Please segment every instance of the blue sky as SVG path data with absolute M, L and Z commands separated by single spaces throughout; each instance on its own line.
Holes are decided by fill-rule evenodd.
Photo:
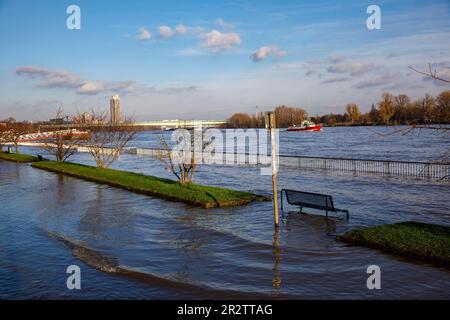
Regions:
M 425 79 L 408 69 L 409 65 L 425 69 L 429 62 L 437 64 L 444 77 L 450 74 L 450 1 L 252 1 L 101 1 L 97 0 L 69 1 L 46 1 L 0 0 L 0 119 L 11 115 L 18 119 L 41 120 L 50 117 L 60 105 L 68 114 L 95 108 L 107 109 L 111 94 L 120 94 L 124 112 L 135 115 L 138 120 L 177 118 L 225 118 L 238 111 L 253 113 L 257 104 L 260 110 L 268 110 L 282 104 L 305 108 L 311 115 L 330 112 L 343 112 L 346 103 L 355 102 L 365 111 L 385 92 L 406 93 L 417 99 L 426 93 L 436 94 L 448 88 L 441 84 Z M 366 29 L 367 7 L 376 3 L 381 9 L 381 30 Z M 72 3 L 81 8 L 81 30 L 66 29 L 67 8 Z

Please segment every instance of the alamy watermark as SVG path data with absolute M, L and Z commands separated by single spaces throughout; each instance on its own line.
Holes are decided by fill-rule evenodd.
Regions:
M 67 267 L 66 272 L 66 273 L 71 275 L 67 278 L 66 284 L 67 288 L 67 289 L 72 290 L 76 289 L 77 290 L 81 290 L 81 270 L 79 266 L 77 265 L 71 265 Z
M 366 273 L 371 275 L 367 278 L 366 285 L 369 290 L 374 290 L 374 289 L 378 290 L 381 289 L 381 270 L 379 266 L 377 265 L 371 265 L 367 267 Z
M 371 15 L 367 18 L 366 23 L 367 29 L 372 30 L 380 30 L 381 28 L 381 10 L 379 6 L 377 5 L 371 5 L 367 7 L 366 13 Z
M 66 21 L 66 25 L 67 29 L 72 30 L 77 30 L 81 29 L 81 10 L 79 6 L 77 5 L 69 5 L 66 10 L 66 13 L 69 14 L 69 15 Z
M 279 162 L 279 131 L 274 128 L 274 139 L 275 143 L 273 149 L 271 144 L 271 131 L 267 129 L 232 129 L 222 130 L 215 128 L 204 129 L 200 121 L 194 125 L 192 130 L 182 129 L 177 129 L 172 132 L 171 139 L 173 146 L 170 152 L 171 161 L 176 165 L 182 165 L 191 163 L 200 164 L 241 165 L 248 165 L 261 166 L 260 171 L 260 175 L 269 175 L 278 172 Z M 272 149 L 275 154 L 275 160 L 273 164 L 271 155 Z

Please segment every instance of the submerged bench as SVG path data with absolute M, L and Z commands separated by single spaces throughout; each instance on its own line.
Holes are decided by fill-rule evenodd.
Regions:
M 335 208 L 332 197 L 329 195 L 292 190 L 286 189 L 281 189 L 281 209 L 283 212 L 283 192 L 285 193 L 286 199 L 288 203 L 292 205 L 296 205 L 300 207 L 300 212 L 302 212 L 303 207 L 324 210 L 326 211 L 326 218 L 328 218 L 328 212 L 341 212 L 345 213 L 348 221 L 349 215 L 349 211 L 347 210 Z

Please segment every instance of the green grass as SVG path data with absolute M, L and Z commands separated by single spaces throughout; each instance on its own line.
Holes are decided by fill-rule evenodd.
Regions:
M 11 154 L 0 151 L 0 159 L 22 163 L 34 162 L 38 161 L 38 158 L 35 156 L 30 155 L 13 153 Z
M 403 223 L 389 224 L 372 227 L 360 228 L 349 231 L 342 236 L 338 236 L 338 239 L 357 245 L 363 245 L 379 249 L 391 253 L 407 256 L 412 258 L 424 260 L 449 267 L 450 265 L 450 227 L 416 222 L 401 222 Z
M 33 164 L 32 166 L 38 168 L 87 180 L 110 185 L 139 193 L 145 194 L 174 201 L 179 201 L 206 208 L 242 205 L 247 204 L 255 200 L 269 200 L 270 198 L 263 196 L 245 192 L 215 187 L 204 186 L 191 183 L 186 185 L 183 185 L 176 181 L 124 171 L 111 169 L 101 169 L 94 167 L 69 162 L 41 161 Z

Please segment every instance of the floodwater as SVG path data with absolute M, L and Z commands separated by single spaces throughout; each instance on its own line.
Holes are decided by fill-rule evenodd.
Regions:
M 321 132 L 288 132 L 280 128 L 279 141 L 279 154 L 286 155 L 328 157 L 339 157 L 361 159 L 391 160 L 404 161 L 432 161 L 439 160 L 441 155 L 449 148 L 450 136 L 448 132 L 425 129 L 408 130 L 409 126 L 375 127 L 327 127 Z M 160 140 L 161 132 L 156 131 L 140 132 L 130 146 L 141 147 L 161 147 Z M 165 140 L 170 143 L 170 132 L 164 132 Z M 226 141 L 226 131 L 222 129 L 224 145 Z
M 291 212 L 282 220 L 278 234 L 274 232 L 271 202 L 256 202 L 246 206 L 230 208 L 203 209 L 136 194 L 123 190 L 35 169 L 27 165 L 0 161 L 0 299 L 44 299 L 135 298 L 140 299 L 273 298 L 278 299 L 433 298 L 450 299 L 450 270 L 380 252 L 376 250 L 348 245 L 335 240 L 334 235 L 356 226 L 412 220 L 450 225 L 449 183 L 396 177 L 281 168 L 278 187 L 332 194 L 337 207 L 350 209 L 350 219 L 347 223 L 341 215 L 326 221 L 320 212 L 307 211 L 307 215 Z M 301 144 L 313 144 L 313 139 L 320 141 L 317 150 L 311 145 L 311 155 L 323 155 L 352 157 L 356 154 L 363 158 L 402 156 L 401 160 L 425 160 L 443 150 L 441 137 L 427 137 L 423 135 L 408 139 L 376 136 L 370 140 L 370 133 L 359 128 L 340 128 L 332 134 L 309 136 L 301 143 L 292 137 L 281 134 L 281 153 L 298 152 Z M 261 176 L 259 168 L 242 166 L 205 166 L 199 166 L 195 182 L 267 194 L 271 193 L 271 176 Z M 112 167 L 167 177 L 172 177 L 156 159 L 124 154 Z M 366 285 L 368 265 L 380 265 L 382 290 L 368 290 Z M 68 290 L 66 269 L 70 264 L 81 267 L 81 290 Z M 134 143 L 143 146 L 156 146 L 157 134 L 141 133 Z M 92 164 L 89 154 L 76 154 L 71 161 Z M 364 141 L 371 141 L 373 148 L 364 148 Z M 416 149 L 416 145 L 424 146 L 423 152 Z M 145 137 L 151 140 L 148 145 L 144 144 Z M 23 148 L 24 153 L 37 150 Z M 104 272 L 93 267 L 104 266 Z M 296 142 L 286 143 L 290 138 Z

